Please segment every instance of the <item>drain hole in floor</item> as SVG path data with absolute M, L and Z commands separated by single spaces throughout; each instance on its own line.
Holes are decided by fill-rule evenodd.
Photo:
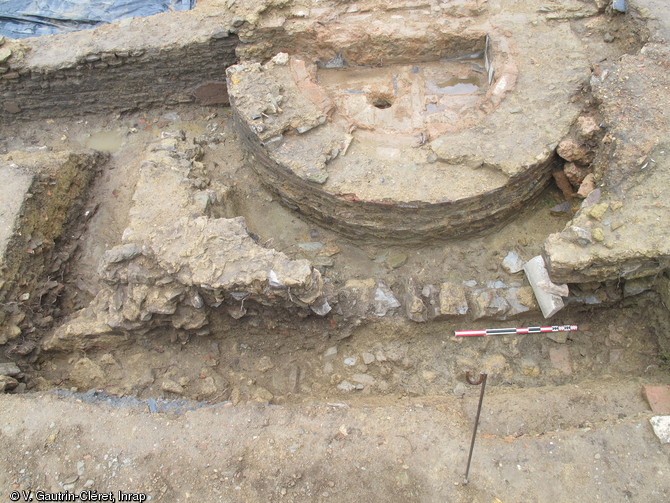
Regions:
M 375 107 L 379 109 L 386 109 L 392 107 L 392 102 L 391 98 L 385 95 L 373 95 L 370 99 L 370 103 Z

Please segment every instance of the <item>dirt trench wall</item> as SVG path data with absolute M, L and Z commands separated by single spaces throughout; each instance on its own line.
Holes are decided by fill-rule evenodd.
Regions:
M 5 226 L 5 237 L 0 244 L 0 346 L 22 334 L 19 327 L 27 312 L 32 313 L 34 318 L 43 318 L 51 315 L 42 308 L 42 300 L 48 305 L 46 298 L 59 292 L 63 285 L 54 279 L 59 277 L 59 271 L 72 253 L 77 242 L 64 232 L 83 208 L 83 195 L 100 167 L 106 160 L 106 156 L 100 153 L 89 151 L 85 152 L 30 153 L 14 152 L 0 158 L 0 176 L 6 185 L 0 192 L 0 200 L 14 199 L 18 203 L 11 211 L 0 212 L 0 225 Z M 71 244 L 62 244 L 69 239 Z

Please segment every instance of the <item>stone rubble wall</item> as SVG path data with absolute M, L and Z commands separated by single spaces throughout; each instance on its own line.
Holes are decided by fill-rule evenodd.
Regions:
M 88 114 L 115 113 L 188 103 L 207 105 L 228 103 L 224 68 L 236 62 L 235 50 L 238 43 L 237 36 L 211 22 L 199 24 L 183 43 L 175 43 L 171 30 L 165 30 L 159 38 L 141 37 L 142 23 L 147 24 L 152 20 L 134 19 L 135 30 L 112 25 L 77 33 L 27 39 L 14 42 L 5 42 L 0 49 L 7 59 L 0 61 L 0 122 L 9 123 L 18 119 L 37 120 L 64 117 L 78 117 Z
M 667 45 L 657 33 L 637 55 L 624 55 L 619 61 L 605 64 L 591 78 L 591 88 L 597 100 L 606 133 L 595 156 L 593 182 L 576 215 L 561 232 L 550 235 L 544 244 L 544 254 L 552 279 L 557 282 L 578 283 L 618 281 L 633 282 L 643 279 L 650 284 L 670 267 L 670 235 L 667 223 L 670 218 L 670 115 L 665 104 L 670 101 L 670 75 L 667 70 L 667 62 L 670 55 Z
M 208 179 L 203 170 L 201 146 L 186 140 L 183 132 L 163 133 L 163 140 L 153 146 L 142 163 L 127 227 L 123 234 L 122 243 L 106 252 L 100 265 L 100 274 L 106 284 L 88 307 L 76 313 L 60 327 L 42 344 L 45 350 L 67 350 L 87 348 L 95 344 L 117 344 L 133 335 L 144 334 L 156 328 L 173 328 L 200 335 L 208 334 L 209 312 L 213 309 L 225 309 L 234 319 L 244 316 L 250 303 L 327 315 L 331 308 L 322 294 L 323 282 L 320 273 L 305 260 L 292 260 L 282 253 L 258 245 L 249 234 L 243 218 L 211 218 L 207 215 L 212 206 L 223 204 L 229 189 Z
M 389 287 L 384 281 L 373 278 L 361 280 L 348 280 L 342 287 L 328 293 L 328 301 L 332 308 L 332 313 L 355 325 L 363 321 L 374 321 L 390 316 L 400 317 L 418 323 L 448 321 L 465 324 L 484 320 L 502 321 L 518 319 L 526 315 L 531 316 L 535 325 L 542 315 L 532 288 L 523 277 L 507 282 L 498 280 L 480 281 L 469 280 L 460 282 L 438 280 L 429 284 L 419 284 L 411 276 Z M 613 305 L 623 299 L 647 292 L 654 287 L 654 281 L 639 281 L 622 284 L 615 282 L 595 282 L 573 285 L 562 299 L 561 305 L 577 307 Z M 561 321 L 561 313 L 551 317 Z

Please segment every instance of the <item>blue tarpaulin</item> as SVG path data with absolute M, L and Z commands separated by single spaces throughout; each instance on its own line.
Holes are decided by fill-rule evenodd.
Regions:
M 22 38 L 75 31 L 90 28 L 124 18 L 133 17 L 144 17 L 164 12 L 189 10 L 195 6 L 195 0 L 0 0 L 0 34 L 10 38 Z

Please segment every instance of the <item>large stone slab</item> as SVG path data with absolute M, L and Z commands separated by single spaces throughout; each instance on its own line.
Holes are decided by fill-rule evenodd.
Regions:
M 29 190 L 33 182 L 34 174 L 20 168 L 14 164 L 5 164 L 0 167 L 0 176 L 4 182 L 0 186 L 0 200 L 2 203 L 0 206 L 0 267 L 8 262 L 9 244 L 11 239 L 17 231 L 20 225 L 21 212 L 25 200 L 28 196 Z
M 567 285 L 555 285 L 550 279 L 542 256 L 536 256 L 524 264 L 524 270 L 539 305 L 545 318 L 550 318 L 564 307 L 563 296 L 567 297 L 568 291 Z

